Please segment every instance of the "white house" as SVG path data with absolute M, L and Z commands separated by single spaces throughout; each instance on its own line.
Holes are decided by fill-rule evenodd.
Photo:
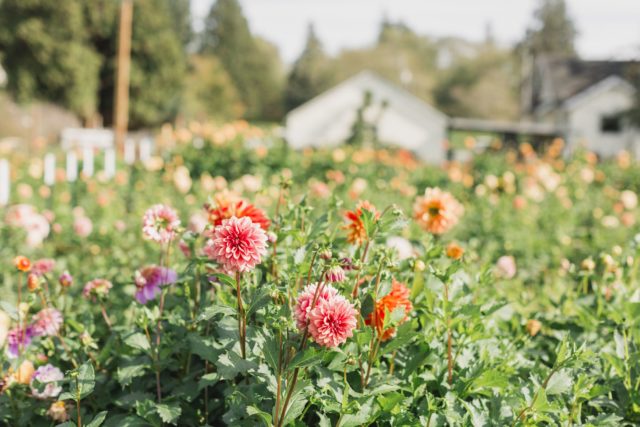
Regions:
M 640 156 L 640 132 L 624 120 L 624 113 L 634 105 L 635 88 L 625 79 L 631 65 L 638 63 L 618 61 L 585 61 L 574 59 L 542 57 L 535 62 L 530 87 L 526 92 L 530 98 L 525 100 L 525 108 L 534 119 L 557 126 L 566 137 L 569 151 L 582 147 L 606 157 L 614 155 L 622 150 L 628 150 Z
M 287 114 L 285 136 L 291 147 L 298 149 L 309 147 L 329 147 L 344 143 L 352 135 L 352 128 L 358 117 L 359 110 L 363 109 L 362 114 L 364 121 L 375 129 L 376 139 L 382 144 L 399 147 L 412 151 L 423 160 L 433 163 L 439 163 L 445 160 L 446 154 L 445 144 L 448 118 L 444 114 L 403 89 L 370 71 L 363 71 L 305 103 Z M 364 109 L 366 96 L 370 96 L 370 101 Z

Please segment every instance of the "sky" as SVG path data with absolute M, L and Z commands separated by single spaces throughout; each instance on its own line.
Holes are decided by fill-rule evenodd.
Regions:
M 335 54 L 346 48 L 356 48 L 372 44 L 377 36 L 380 23 L 385 15 L 393 22 L 402 21 L 418 33 L 433 36 L 458 36 L 474 41 L 483 41 L 489 24 L 497 42 L 503 45 L 509 45 L 520 39 L 531 22 L 537 0 L 240 0 L 252 32 L 268 40 L 278 46 L 282 59 L 289 64 L 303 51 L 308 24 L 313 23 L 317 34 L 329 54 Z M 591 59 L 627 58 L 640 55 L 640 0 L 565 0 L 579 32 L 577 46 L 580 56 Z M 192 10 L 195 28 L 199 30 L 214 0 L 192 0 Z

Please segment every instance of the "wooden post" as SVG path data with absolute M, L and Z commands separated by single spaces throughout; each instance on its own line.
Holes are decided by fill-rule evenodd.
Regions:
M 114 124 L 115 144 L 118 151 L 122 152 L 124 148 L 124 142 L 126 137 L 128 126 L 129 94 L 130 60 L 132 26 L 133 4 L 132 0 L 122 0 L 120 12 L 118 43 L 115 98 L 114 109 Z

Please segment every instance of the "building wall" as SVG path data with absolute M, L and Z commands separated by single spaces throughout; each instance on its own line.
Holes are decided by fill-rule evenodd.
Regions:
M 352 126 L 355 122 L 357 109 L 362 106 L 365 92 L 369 91 L 372 95 L 373 104 L 364 115 L 368 122 L 377 122 L 378 138 L 382 143 L 407 149 L 412 151 L 423 160 L 433 163 L 439 163 L 445 160 L 446 155 L 443 143 L 446 137 L 446 117 L 425 107 L 415 104 L 417 100 L 407 99 L 405 94 L 398 93 L 389 85 L 366 75 L 354 78 L 325 93 L 290 113 L 286 120 L 286 138 L 291 147 L 298 149 L 306 147 L 329 147 L 341 144 L 351 135 Z M 381 110 L 382 100 L 388 104 Z M 370 119 L 379 117 L 379 121 Z
M 606 157 L 614 155 L 623 150 L 636 151 L 635 145 L 638 136 L 637 132 L 627 128 L 623 128 L 618 132 L 606 132 L 602 130 L 602 117 L 618 114 L 629 109 L 633 103 L 633 94 L 626 85 L 616 85 L 585 97 L 567 108 L 568 130 L 568 139 L 572 150 L 582 147 Z

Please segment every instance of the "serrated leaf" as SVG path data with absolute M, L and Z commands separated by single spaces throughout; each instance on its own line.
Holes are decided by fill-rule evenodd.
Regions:
M 266 412 L 263 411 L 254 406 L 247 406 L 246 410 L 248 415 L 252 416 L 256 416 L 260 418 L 264 423 L 267 427 L 271 426 L 272 422 L 272 416 Z
M 149 341 L 145 335 L 139 332 L 136 332 L 129 335 L 124 339 L 124 343 L 130 347 L 141 350 L 147 352 L 151 349 Z
M 571 389 L 573 382 L 572 378 L 569 376 L 566 370 L 560 370 L 553 375 L 549 380 L 547 385 L 546 390 L 547 395 L 552 395 L 564 393 L 568 392 Z
M 86 427 L 98 427 L 102 425 L 105 420 L 108 413 L 108 411 L 103 411 L 99 413 L 88 423 L 83 425 Z
M 175 425 L 177 425 L 177 422 L 182 412 L 182 410 L 179 404 L 175 402 L 169 404 L 163 403 L 156 404 L 156 410 L 163 422 Z
M 289 369 L 299 368 L 303 368 L 314 364 L 323 359 L 324 353 L 320 351 L 318 351 L 312 347 L 310 347 L 303 351 L 296 354 L 292 360 L 289 365 Z
M 133 378 L 139 377 L 144 375 L 147 366 L 142 364 L 134 364 L 136 365 L 122 366 L 118 366 L 116 373 L 116 378 L 122 386 L 126 386 L 130 384 Z
M 228 316 L 232 316 L 236 315 L 236 309 L 228 306 L 218 305 L 213 305 L 204 309 L 197 317 L 197 321 L 206 321 L 218 315 Z
M 235 288 L 236 284 L 235 279 L 230 276 L 227 275 L 222 273 L 217 273 L 215 274 L 216 278 L 217 279 L 215 280 L 224 285 L 231 286 L 229 287 Z
M 95 374 L 93 366 L 90 362 L 86 362 L 78 368 L 77 374 L 77 378 L 71 378 L 70 385 L 70 391 L 73 400 L 83 399 L 84 398 L 92 393 L 95 387 Z
M 215 363 L 221 379 L 232 379 L 240 373 L 246 373 L 258 367 L 256 363 L 242 359 L 236 352 L 228 352 L 222 354 Z

